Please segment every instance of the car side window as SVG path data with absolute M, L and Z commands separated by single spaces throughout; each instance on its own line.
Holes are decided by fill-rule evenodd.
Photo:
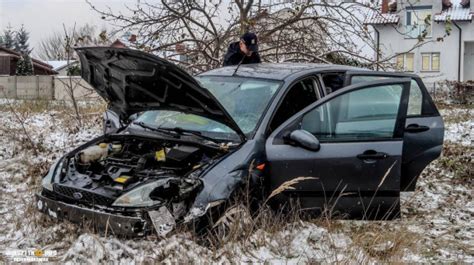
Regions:
M 385 76 L 381 75 L 383 76 L 371 75 L 373 76 L 367 75 L 356 75 L 351 77 L 351 81 L 350 84 L 352 85 L 360 83 L 373 81 L 386 79 L 391 78 L 396 78 L 398 77 Z
M 384 139 L 393 138 L 403 86 L 401 85 L 384 85 L 374 87 L 364 88 L 343 94 L 317 107 L 304 115 L 301 124 L 301 128 L 308 131 L 316 136 L 321 142 L 336 141 L 351 141 Z
M 318 83 L 316 79 L 312 77 L 301 80 L 290 88 L 275 113 L 269 127 L 271 132 L 279 126 L 289 118 L 307 106 L 314 102 L 318 99 Z
M 411 83 L 407 115 L 410 116 L 417 116 L 422 115 L 423 98 L 423 94 L 416 80 L 412 80 Z M 397 78 L 396 76 L 390 77 L 392 76 L 382 76 L 356 75 L 351 77 L 351 84 L 355 84 L 359 83 L 385 79 L 392 78 Z
M 418 84 L 415 80 L 412 80 L 411 83 L 409 96 L 408 105 L 407 115 L 410 116 L 417 116 L 422 114 L 423 96 L 421 89 Z
M 326 94 L 329 94 L 338 90 L 344 87 L 344 83 L 345 75 L 344 73 L 326 73 L 321 75 L 324 85 Z

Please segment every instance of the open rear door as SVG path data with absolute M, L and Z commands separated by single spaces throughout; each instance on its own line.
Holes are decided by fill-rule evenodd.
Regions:
M 402 159 L 401 186 L 401 191 L 414 191 L 416 186 L 417 179 L 425 167 L 432 161 L 440 156 L 442 149 L 444 133 L 444 123 L 423 82 L 418 76 L 404 73 L 393 73 L 366 71 L 350 71 L 346 73 L 345 82 L 346 86 L 377 80 L 382 80 L 405 77 L 411 79 L 410 90 L 408 102 L 407 116 L 404 133 L 404 142 Z
M 403 136 L 410 81 L 409 79 L 390 79 L 346 87 L 310 105 L 284 123 L 271 134 L 266 143 L 266 154 L 269 165 L 269 189 L 274 190 L 284 183 L 299 177 L 313 177 L 293 185 L 294 189 L 288 189 L 275 197 L 274 203 L 281 205 L 286 203 L 290 197 L 297 197 L 303 208 L 325 213 L 331 216 L 342 215 L 350 218 L 373 219 L 391 219 L 399 216 L 400 182 L 402 163 Z M 308 136 L 308 146 L 293 137 L 296 134 Z

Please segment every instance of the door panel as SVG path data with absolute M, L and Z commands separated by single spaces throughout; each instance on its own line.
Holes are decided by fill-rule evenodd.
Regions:
M 316 208 L 321 211 L 331 209 L 331 216 L 337 216 L 342 213 L 349 214 L 351 218 L 378 219 L 393 218 L 399 215 L 399 203 L 401 156 L 403 141 L 399 141 L 351 143 L 322 143 L 320 151 L 316 152 L 306 150 L 302 148 L 289 145 L 281 145 L 267 146 L 268 154 L 268 161 L 271 161 L 270 165 L 271 183 L 270 190 L 274 190 L 286 181 L 303 176 L 311 176 L 317 179 L 304 181 L 294 185 L 295 189 L 285 192 L 284 196 L 280 196 L 278 203 L 284 203 L 290 195 L 306 198 L 300 202 L 303 208 Z M 377 152 L 386 154 L 386 158 L 380 159 L 359 159 L 357 156 L 369 150 L 373 150 Z M 370 201 L 380 197 L 381 204 L 374 202 L 370 206 Z M 392 208 L 394 212 L 389 212 Z
M 399 216 L 399 201 L 401 162 L 403 146 L 403 125 L 405 121 L 409 83 L 409 79 L 394 79 L 385 81 L 379 81 L 345 88 L 313 104 L 288 120 L 271 135 L 266 144 L 266 149 L 270 175 L 269 187 L 272 191 L 287 181 L 302 176 L 316 178 L 294 184 L 295 189 L 284 191 L 274 202 L 282 205 L 289 197 L 298 196 L 303 207 L 319 211 L 329 211 L 331 215 L 347 214 L 352 218 L 383 219 L 393 218 Z M 298 147 L 288 139 L 285 144 L 284 135 L 296 129 L 306 130 L 318 138 L 320 142 L 320 151 L 311 151 Z M 361 102 L 361 95 L 365 100 Z
M 403 150 L 401 186 L 401 191 L 414 191 L 416 187 L 416 183 L 420 174 L 427 165 L 434 160 L 439 157 L 442 150 L 442 146 L 444 134 L 444 126 L 442 118 L 439 115 L 434 117 L 407 117 L 406 123 L 406 127 L 404 135 L 404 142 L 405 142 Z M 418 130 L 409 131 L 412 126 L 425 127 L 429 129 L 417 131 Z
M 421 79 L 411 76 L 412 79 L 410 89 L 408 104 L 407 119 L 405 124 L 404 143 L 402 159 L 401 191 L 414 191 L 419 176 L 425 167 L 432 161 L 440 156 L 443 142 L 444 128 L 443 121 L 431 99 Z M 390 78 L 399 78 L 405 75 L 402 73 L 392 73 L 361 71 L 346 72 L 345 85 L 376 80 L 386 80 Z

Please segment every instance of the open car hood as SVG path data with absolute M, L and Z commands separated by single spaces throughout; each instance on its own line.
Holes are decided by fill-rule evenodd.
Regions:
M 143 111 L 160 109 L 177 111 L 194 114 L 215 120 L 228 126 L 239 134 L 240 138 L 245 139 L 245 135 L 217 99 L 206 89 L 200 86 L 197 80 L 176 65 L 151 54 L 136 50 L 110 47 L 89 47 L 85 48 L 77 48 L 76 51 L 80 58 L 82 70 L 82 76 L 109 104 L 109 108 L 118 114 L 122 120 L 127 120 L 132 114 Z

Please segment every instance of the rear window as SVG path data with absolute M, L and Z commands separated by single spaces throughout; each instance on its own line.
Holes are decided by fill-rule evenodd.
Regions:
M 433 103 L 431 99 L 429 94 L 421 88 L 416 79 L 412 79 L 411 83 L 407 114 L 409 117 L 434 115 L 437 114 L 436 108 Z M 394 76 L 372 75 L 355 75 L 351 77 L 351 84 L 355 84 L 391 78 L 399 78 L 404 76 Z

